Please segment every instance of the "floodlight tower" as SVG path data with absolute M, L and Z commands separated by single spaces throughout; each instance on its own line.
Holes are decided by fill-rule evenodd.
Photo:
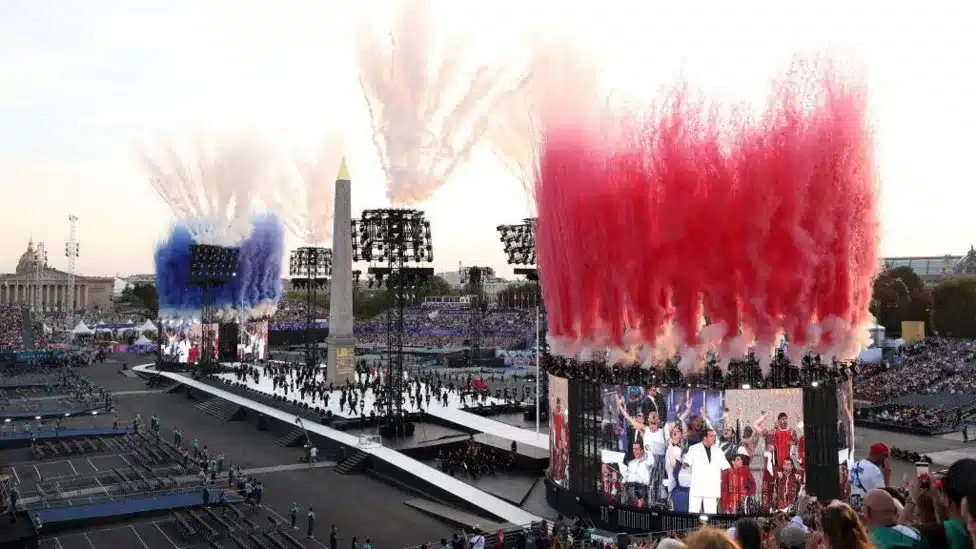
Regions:
M 404 315 L 407 302 L 422 284 L 433 275 L 433 268 L 407 266 L 411 264 L 432 262 L 433 256 L 430 226 L 422 211 L 406 209 L 378 209 L 364 211 L 360 219 L 354 222 L 352 228 L 352 243 L 353 261 L 364 261 L 385 266 L 370 266 L 367 272 L 380 284 L 385 283 L 394 306 L 387 309 L 386 387 L 384 396 L 385 420 L 381 433 L 389 437 L 411 436 L 414 425 L 406 421 L 403 411 L 404 391 L 403 353 Z
M 485 298 L 484 285 L 485 277 L 494 277 L 494 270 L 489 267 L 481 267 L 473 266 L 459 268 L 459 282 L 467 287 L 467 291 L 471 293 L 469 332 L 469 349 L 468 366 L 475 366 L 481 360 L 481 348 L 482 326 L 483 320 L 488 311 L 488 305 Z
M 306 300 L 304 356 L 306 365 L 310 370 L 319 366 L 318 353 L 313 340 L 313 326 L 315 318 L 316 294 L 319 289 L 325 286 L 332 273 L 333 251 L 327 248 L 315 247 L 303 247 L 292 251 L 290 255 L 289 269 L 293 287 L 300 290 L 304 289 Z
M 77 239 L 76 228 L 78 217 L 74 215 L 69 215 L 69 237 L 68 241 L 65 245 L 65 255 L 67 259 L 68 273 L 67 294 L 64 301 L 66 313 L 66 329 L 71 330 L 74 324 L 75 298 L 75 281 L 77 261 L 80 254 L 80 248 Z
M 218 290 L 236 277 L 241 248 L 199 244 L 190 246 L 189 286 L 198 289 L 202 293 L 201 306 L 201 344 L 198 374 L 203 375 L 218 370 L 216 342 L 216 328 L 218 308 L 216 301 Z
M 527 280 L 537 282 L 537 296 L 536 361 L 536 430 L 539 434 L 542 416 L 548 417 L 548 377 L 542 375 L 540 364 L 542 354 L 547 352 L 546 335 L 546 317 L 538 273 L 535 239 L 537 224 L 537 218 L 526 218 L 521 224 L 513 225 L 501 225 L 497 227 L 509 264 L 517 266 L 514 270 L 515 275 L 524 275 Z

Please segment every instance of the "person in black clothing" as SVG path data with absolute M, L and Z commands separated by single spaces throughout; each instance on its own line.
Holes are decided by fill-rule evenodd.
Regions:
M 453 535 L 451 543 L 452 549 L 465 549 L 465 542 L 463 538 L 459 536 L 459 535 L 456 531 Z
M 329 538 L 329 545 L 330 549 L 337 549 L 337 529 L 334 523 L 331 527 Z

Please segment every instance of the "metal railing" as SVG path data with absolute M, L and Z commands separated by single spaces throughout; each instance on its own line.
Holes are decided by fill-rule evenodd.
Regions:
M 121 484 L 101 487 L 100 491 L 89 496 L 71 497 L 50 500 L 43 495 L 41 501 L 26 503 L 20 502 L 19 508 L 30 511 L 45 509 L 79 506 L 104 503 L 162 497 L 172 495 L 193 493 L 203 489 L 204 485 L 198 482 L 193 482 L 187 485 L 163 489 L 159 489 L 139 492 L 133 490 L 128 486 Z

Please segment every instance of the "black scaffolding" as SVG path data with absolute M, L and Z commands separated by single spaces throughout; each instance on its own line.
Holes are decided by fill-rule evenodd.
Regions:
M 313 333 L 315 318 L 317 292 L 327 286 L 329 277 L 331 277 L 333 257 L 331 249 L 318 247 L 302 247 L 290 252 L 289 271 L 292 285 L 295 289 L 304 291 L 306 308 L 304 322 L 304 358 L 306 366 L 310 369 L 318 367 L 320 354 Z
M 544 357 L 548 354 L 547 335 L 547 320 L 538 271 L 535 239 L 537 223 L 537 218 L 526 218 L 519 224 L 497 226 L 508 264 L 515 266 L 514 274 L 524 276 L 526 280 L 536 282 L 536 301 L 539 305 L 538 312 L 538 330 L 537 337 L 539 344 L 536 352 Z M 540 404 L 537 420 L 548 418 L 548 406 L 549 396 L 547 376 L 542 375 L 539 381 L 540 389 L 538 397 Z
M 363 211 L 360 219 L 353 222 L 352 238 L 353 260 L 372 263 L 366 272 L 374 279 L 370 286 L 385 287 L 391 301 L 386 313 L 386 327 L 387 331 L 385 388 L 381 404 L 384 415 L 382 434 L 388 437 L 411 436 L 414 425 L 407 420 L 402 408 L 405 398 L 404 358 L 403 347 L 405 309 L 422 284 L 433 275 L 433 268 L 416 266 L 431 262 L 433 258 L 430 225 L 422 211 L 409 209 L 377 209 Z
M 202 376 L 219 370 L 217 343 L 217 329 L 218 315 L 217 296 L 221 288 L 236 277 L 240 252 L 240 248 L 211 245 L 192 245 L 190 249 L 189 286 L 197 288 L 201 291 L 201 307 L 200 311 L 201 329 L 200 354 L 197 373 Z

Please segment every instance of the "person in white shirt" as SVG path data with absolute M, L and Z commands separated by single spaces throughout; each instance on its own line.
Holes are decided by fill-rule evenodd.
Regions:
M 849 472 L 851 502 L 853 507 L 858 508 L 861 502 L 871 489 L 881 489 L 887 486 L 890 473 L 890 450 L 887 445 L 879 442 L 870 447 L 869 456 L 854 463 Z
M 689 513 L 703 512 L 709 514 L 717 513 L 719 500 L 721 496 L 721 472 L 731 467 L 720 448 L 716 445 L 717 435 L 713 429 L 706 429 L 703 433 L 701 442 L 690 447 L 684 459 L 684 469 L 690 469 L 692 478 L 689 493 Z
M 317 447 L 313 446 L 309 451 L 309 461 L 310 465 L 314 465 L 317 461 Z
M 647 503 L 649 485 L 651 478 L 651 472 L 653 465 L 653 458 L 650 458 L 644 451 L 642 443 L 638 438 L 632 445 L 632 450 L 634 458 L 626 464 L 623 473 L 623 478 L 628 496 L 627 503 L 636 504 L 638 499 L 643 501 L 643 503 Z
M 471 537 L 470 541 L 471 549 L 484 549 L 485 545 L 485 538 L 480 532 L 476 532 L 474 536 Z

